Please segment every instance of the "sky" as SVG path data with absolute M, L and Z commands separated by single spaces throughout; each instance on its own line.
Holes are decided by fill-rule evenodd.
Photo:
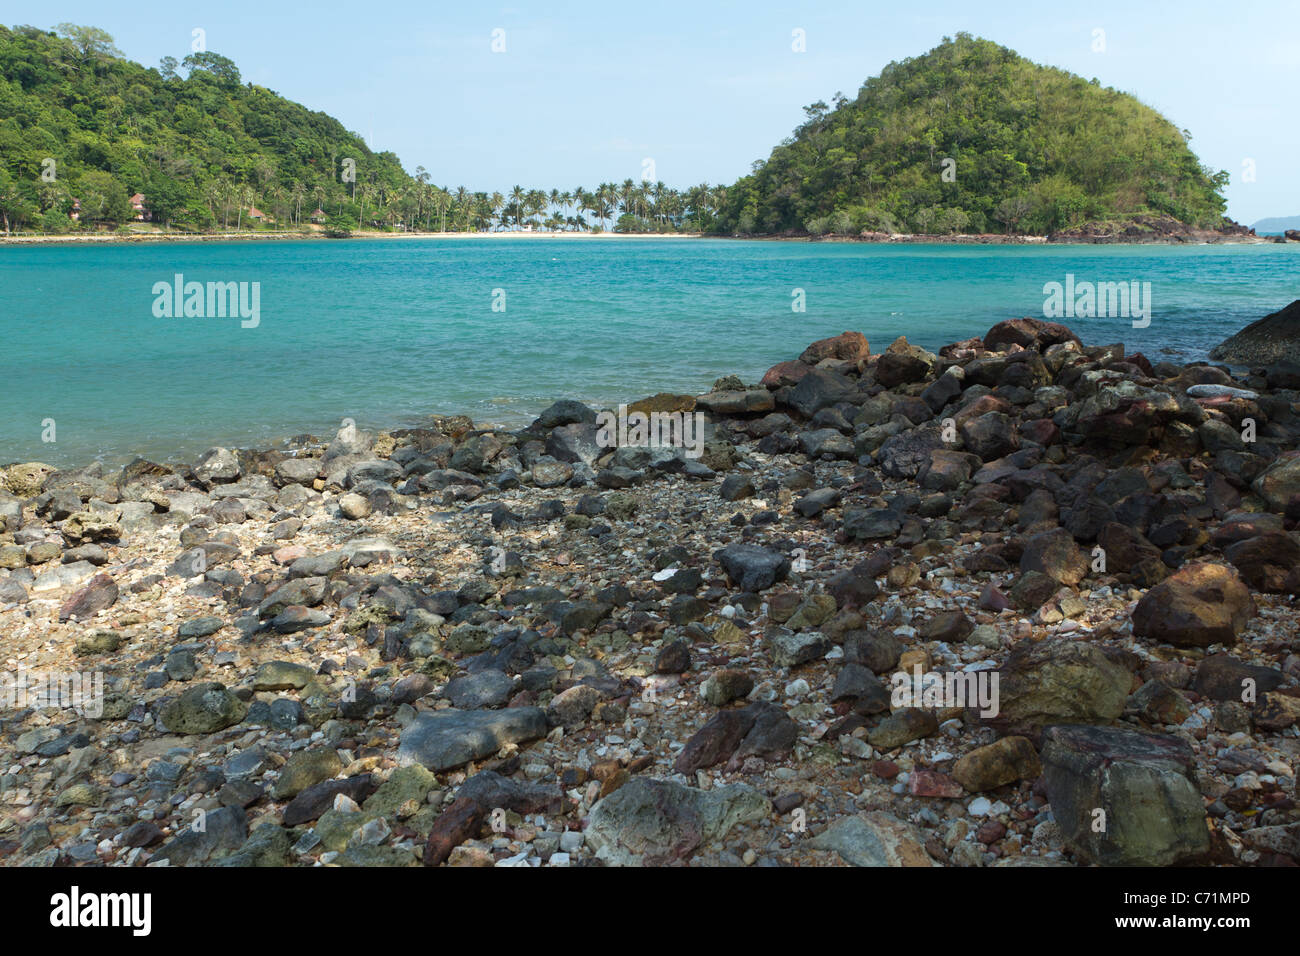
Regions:
M 1056 66 L 1135 95 L 1192 134 L 1191 146 L 1204 164 L 1231 172 L 1228 215 L 1249 226 L 1264 216 L 1300 215 L 1300 1 L 1112 0 L 986 3 L 944 0 L 804 2 L 762 0 L 517 3 L 502 5 L 426 0 L 279 2 L 272 0 L 228 0 L 222 2 L 58 0 L 32 4 L 0 0 L 0 22 L 50 27 L 65 21 L 104 27 L 127 57 L 153 67 L 166 54 L 181 59 L 193 49 L 197 28 L 208 50 L 233 58 L 245 79 L 336 117 L 377 149 L 394 151 L 409 173 L 423 165 L 438 185 L 502 192 L 513 186 L 569 189 L 649 175 L 674 187 L 733 182 L 805 119 L 801 107 L 841 91 L 851 97 L 890 61 L 920 55 L 961 30 L 993 40 L 1036 62 Z

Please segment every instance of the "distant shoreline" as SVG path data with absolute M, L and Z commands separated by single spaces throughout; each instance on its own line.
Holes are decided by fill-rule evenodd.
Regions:
M 887 245 L 898 244 L 992 245 L 1146 245 L 1255 244 L 1278 243 L 1277 237 L 1221 233 L 1187 236 L 1158 236 L 1147 239 L 1113 239 L 1101 237 L 1061 237 L 991 234 L 873 234 L 869 236 L 793 236 L 771 235 L 737 236 L 706 236 L 700 233 L 656 233 L 497 231 L 493 232 L 433 232 L 399 233 L 357 232 L 347 238 L 378 241 L 451 239 L 460 240 L 561 240 L 664 239 L 681 240 L 707 238 L 749 241 Z M 329 240 L 322 232 L 280 232 L 119 234 L 0 236 L 0 246 L 114 244 L 263 241 Z

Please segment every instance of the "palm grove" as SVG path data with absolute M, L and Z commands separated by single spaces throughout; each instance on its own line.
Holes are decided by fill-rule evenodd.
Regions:
M 1084 223 L 1160 213 L 1197 225 L 1216 225 L 1222 219 L 1224 176 L 1202 168 L 1186 145 L 1186 134 L 1135 99 L 1059 71 L 1039 67 L 994 44 L 960 34 L 924 56 L 889 66 L 851 101 L 842 96 L 806 108 L 808 120 L 749 175 L 729 187 L 704 184 L 680 190 L 631 178 L 568 190 L 515 187 L 504 193 L 435 185 L 423 166 L 409 176 L 392 152 L 375 152 L 339 122 L 242 80 L 236 64 L 218 53 L 200 52 L 149 69 L 123 58 L 107 32 L 63 23 L 54 31 L 0 25 L 0 226 L 42 233 L 111 229 L 145 217 L 165 228 L 191 231 L 302 228 L 312 220 L 339 236 L 356 229 L 395 231 L 576 230 L 737 234 L 857 234 L 869 231 L 947 233 L 962 231 L 1047 232 Z

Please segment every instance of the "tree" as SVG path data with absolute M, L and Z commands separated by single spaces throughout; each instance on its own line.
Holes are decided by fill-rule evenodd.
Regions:
M 60 35 L 70 40 L 79 55 L 82 64 L 93 64 L 99 61 L 122 56 L 121 52 L 115 47 L 113 37 L 105 31 L 96 27 L 78 25 L 65 22 L 57 25 L 56 30 Z

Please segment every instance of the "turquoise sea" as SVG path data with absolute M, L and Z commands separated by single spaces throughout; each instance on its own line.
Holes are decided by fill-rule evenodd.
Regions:
M 430 414 L 464 413 L 481 423 L 522 424 L 557 397 L 610 405 L 660 391 L 699 392 L 725 373 L 755 381 L 770 364 L 795 357 L 809 341 L 849 329 L 863 331 L 877 352 L 901 335 L 929 348 L 980 334 L 1004 317 L 1043 316 L 1045 282 L 1150 282 L 1152 322 L 1140 330 L 1127 318 L 1066 318 L 1087 345 L 1121 341 L 1153 358 L 1196 359 L 1234 331 L 1300 297 L 1300 244 L 1169 246 L 958 246 L 656 239 L 559 239 L 269 241 L 99 246 L 0 247 L 0 463 L 38 459 L 62 467 L 101 458 L 114 465 L 139 455 L 167 461 L 187 460 L 211 444 L 267 447 L 298 433 L 331 434 L 346 417 L 367 428 L 417 424 Z M 245 328 L 239 317 L 156 317 L 154 286 L 180 273 L 186 281 L 259 283 L 257 327 Z M 806 312 L 791 311 L 796 289 L 803 289 Z

